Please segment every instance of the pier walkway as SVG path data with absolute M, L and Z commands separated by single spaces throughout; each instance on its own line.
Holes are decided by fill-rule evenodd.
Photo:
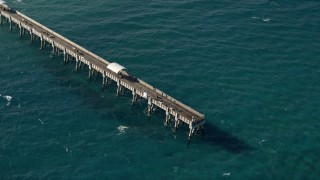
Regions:
M 111 63 L 104 59 L 80 46 L 32 19 L 25 15 L 11 8 L 4 4 L 0 4 L 0 23 L 2 26 L 5 21 L 9 24 L 10 31 L 15 24 L 20 30 L 20 36 L 25 35 L 28 30 L 32 44 L 36 38 L 39 38 L 41 45 L 41 49 L 44 49 L 49 44 L 52 48 L 54 54 L 60 52 L 64 54 L 64 63 L 68 63 L 71 59 L 76 62 L 76 71 L 80 70 L 83 65 L 87 65 L 89 69 L 89 78 L 91 79 L 95 73 L 100 73 L 103 78 L 102 86 L 108 85 L 111 80 L 115 81 L 117 84 L 117 95 L 120 95 L 126 88 L 132 92 L 132 105 L 136 102 L 138 98 L 146 99 L 148 103 L 148 116 L 150 116 L 155 108 L 159 108 L 164 110 L 166 114 L 165 125 L 169 125 L 171 119 L 174 119 L 174 131 L 178 128 L 181 123 L 186 123 L 189 127 L 189 140 L 190 140 L 195 131 L 201 129 L 203 130 L 205 122 L 204 115 L 195 110 L 152 86 L 138 78 L 130 75 L 124 67 L 116 63 Z

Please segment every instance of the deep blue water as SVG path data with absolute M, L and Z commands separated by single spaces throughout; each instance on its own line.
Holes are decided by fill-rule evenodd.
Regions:
M 187 145 L 188 128 L 184 126 L 175 134 L 163 125 L 164 113 L 158 110 L 149 121 L 146 115 L 146 103 L 142 102 L 131 108 L 131 94 L 116 97 L 115 83 L 101 92 L 101 77 L 89 82 L 86 69 L 76 74 L 73 63 L 63 66 L 63 56 L 53 56 L 49 47 L 41 52 L 39 42 L 31 44 L 28 35 L 19 39 L 18 28 L 10 32 L 6 23 L 0 29 L 0 179 L 189 179 L 318 179 L 320 172 L 320 49 L 320 1 L 252 0 L 237 1 L 197 0 L 173 1 L 163 0 L 133 1 L 104 0 L 88 1 L 80 0 L 56 1 L 34 0 L 7 0 L 7 4 L 108 60 L 117 62 L 127 67 L 131 73 L 205 114 L 207 122 L 205 138 L 195 137 L 191 144 Z

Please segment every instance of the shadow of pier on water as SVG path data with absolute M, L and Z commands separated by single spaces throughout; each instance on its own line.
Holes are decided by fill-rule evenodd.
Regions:
M 233 153 L 240 153 L 249 152 L 253 150 L 254 150 L 254 148 L 242 140 L 228 132 L 224 130 L 223 130 L 216 126 L 208 122 L 205 125 L 205 133 L 202 138 L 203 139 L 199 139 L 201 141 L 205 143 L 213 146 L 217 146 L 228 152 Z M 193 140 L 195 141 L 198 140 L 198 139 Z

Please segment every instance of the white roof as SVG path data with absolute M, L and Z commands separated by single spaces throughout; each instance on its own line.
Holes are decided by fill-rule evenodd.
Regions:
M 107 66 L 107 70 L 108 69 L 118 74 L 120 71 L 126 69 L 126 68 L 117 63 L 111 63 Z

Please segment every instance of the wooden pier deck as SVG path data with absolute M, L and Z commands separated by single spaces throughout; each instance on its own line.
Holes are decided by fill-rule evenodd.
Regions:
M 205 124 L 204 115 L 152 86 L 138 78 L 135 77 L 127 73 L 126 69 L 117 63 L 111 63 L 104 59 L 80 46 L 32 19 L 25 15 L 11 8 L 4 4 L 0 4 L 0 22 L 2 26 L 5 20 L 10 26 L 11 31 L 15 23 L 15 25 L 20 29 L 20 36 L 23 36 L 28 30 L 32 43 L 37 36 L 40 39 L 41 49 L 45 48 L 48 44 L 53 48 L 53 53 L 62 52 L 64 55 L 64 62 L 68 63 L 70 59 L 76 61 L 76 71 L 80 70 L 81 66 L 84 64 L 88 66 L 89 70 L 89 78 L 91 78 L 95 72 L 102 74 L 103 80 L 102 85 L 107 86 L 111 79 L 117 83 L 117 95 L 120 95 L 124 87 L 132 92 L 132 103 L 134 104 L 139 97 L 148 100 L 148 116 L 151 116 L 154 108 L 158 108 L 163 109 L 166 113 L 165 125 L 170 124 L 170 119 L 174 119 L 174 131 L 178 128 L 181 123 L 185 123 L 189 125 L 189 140 L 196 130 L 203 129 Z

